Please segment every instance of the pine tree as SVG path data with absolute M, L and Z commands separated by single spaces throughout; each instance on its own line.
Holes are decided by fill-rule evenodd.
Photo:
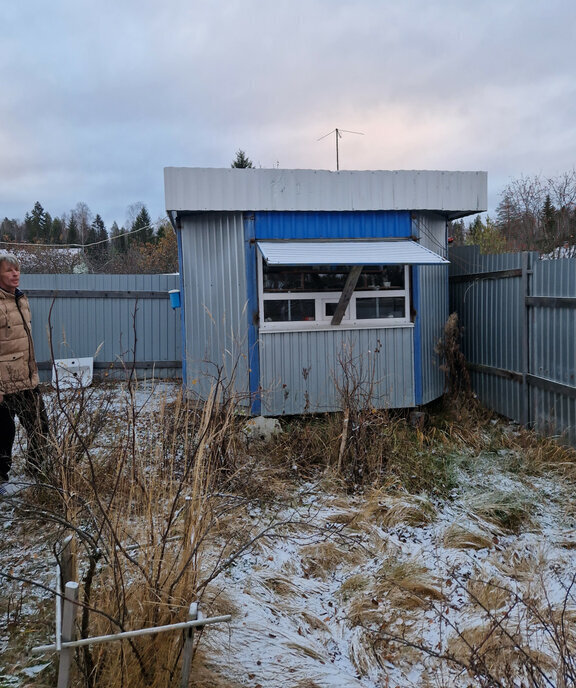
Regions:
M 243 150 L 239 149 L 236 154 L 236 158 L 231 165 L 232 168 L 253 168 L 253 162 L 248 158 Z
M 465 242 L 465 224 L 463 218 L 455 221 L 450 221 L 448 230 L 449 234 L 449 237 L 452 241 L 454 245 L 463 245 Z
M 49 241 L 50 229 L 48 225 L 48 219 L 51 225 L 51 220 L 44 210 L 40 202 L 36 201 L 31 212 L 26 214 L 25 221 L 27 237 L 29 242 L 41 242 L 45 243 Z
M 66 223 L 61 218 L 56 217 L 52 221 L 50 232 L 50 243 L 55 244 L 62 244 L 66 237 Z
M 124 228 L 119 227 L 116 221 L 114 221 L 111 228 L 110 235 L 112 240 L 111 245 L 111 249 L 112 253 L 117 254 L 125 253 L 127 249 L 127 244 L 126 239 L 125 232 Z
M 108 235 L 103 221 L 100 215 L 97 214 L 88 231 L 87 236 L 87 244 L 86 251 L 90 261 L 94 269 L 99 269 L 102 264 L 108 259 Z
M 557 234 L 558 234 L 557 229 L 558 224 L 557 219 L 557 212 L 553 205 L 549 194 L 547 194 L 545 200 L 542 212 L 542 229 L 544 237 L 543 238 L 543 248 L 551 250 L 554 249 L 558 239 Z
M 77 223 L 74 215 L 71 215 L 66 230 L 66 244 L 77 246 L 79 243 L 79 236 Z
M 468 245 L 476 245 L 480 247 L 480 252 L 484 254 L 498 254 L 506 251 L 506 240 L 502 235 L 497 226 L 489 217 L 486 217 L 486 223 L 483 223 L 479 214 L 469 227 L 465 243 Z
M 130 236 L 131 243 L 144 244 L 152 242 L 154 239 L 154 231 L 149 214 L 145 206 L 143 206 L 134 221 L 130 229 L 134 234 Z

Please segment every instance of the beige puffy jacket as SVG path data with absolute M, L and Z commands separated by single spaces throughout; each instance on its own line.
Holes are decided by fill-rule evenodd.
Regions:
M 34 389 L 39 383 L 38 375 L 31 332 L 31 315 L 28 301 L 25 295 L 17 289 L 15 296 L 0 289 L 0 393 L 8 394 L 27 389 Z

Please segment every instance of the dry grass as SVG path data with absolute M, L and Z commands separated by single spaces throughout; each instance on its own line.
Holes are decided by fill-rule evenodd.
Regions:
M 481 493 L 469 496 L 466 500 L 467 506 L 471 513 L 479 519 L 485 521 L 505 533 L 517 533 L 521 530 L 529 530 L 537 526 L 533 518 L 535 514 L 537 503 L 534 497 L 519 491 L 487 490 Z
M 330 574 L 343 564 L 353 564 L 362 560 L 362 555 L 358 550 L 352 549 L 345 549 L 331 541 L 327 541 L 317 544 L 304 546 L 300 550 L 300 555 L 303 568 L 308 576 L 323 578 Z
M 522 431 L 512 432 L 469 399 L 435 406 L 423 428 L 412 427 L 403 414 L 350 407 L 354 422 L 343 443 L 343 414 L 282 420 L 284 432 L 267 444 L 246 442 L 241 430 L 242 421 L 225 389 L 217 386 L 211 399 L 201 406 L 179 397 L 172 401 L 161 399 L 154 416 L 147 419 L 135 401 L 134 390 L 127 389 L 122 409 L 100 402 L 97 413 L 90 414 L 91 399 L 70 394 L 57 403 L 53 466 L 60 469 L 54 484 L 32 494 L 25 515 L 33 529 L 48 519 L 51 540 L 58 541 L 71 531 L 77 534 L 82 611 L 79 620 L 83 636 L 185 620 L 190 601 L 201 600 L 204 613 L 239 613 L 235 606 L 209 584 L 250 540 L 255 552 L 265 553 L 273 542 L 258 535 L 264 525 L 252 517 L 251 505 L 290 504 L 301 482 L 315 480 L 313 490 L 328 488 L 336 492 L 327 521 L 370 543 L 371 555 L 384 561 L 376 575 L 357 570 L 344 580 L 338 594 L 351 625 L 358 629 L 350 654 L 359 672 L 368 672 L 376 653 L 380 661 L 395 657 L 398 649 L 386 639 L 362 632 L 360 628 L 378 628 L 445 603 L 443 583 L 417 559 L 405 559 L 388 545 L 385 531 L 405 526 L 419 527 L 434 523 L 439 498 L 452 494 L 460 470 L 478 454 L 504 446 L 514 458 L 513 471 L 537 473 L 552 469 L 568 477 L 576 477 L 573 451 L 535 439 Z M 167 687 L 178 684 L 181 636 L 164 634 L 128 643 L 98 646 L 80 654 L 74 688 Z M 492 548 L 501 535 L 533 528 L 534 499 L 522 492 L 509 493 L 487 490 L 468 502 L 471 520 L 448 527 L 443 536 L 443 545 L 465 549 Z M 486 670 L 498 672 L 520 667 L 525 638 L 516 631 L 504 636 L 488 622 L 465 631 L 451 641 L 450 653 L 473 668 L 479 656 Z M 327 579 L 340 569 L 354 571 L 365 555 L 334 537 L 300 549 L 301 563 L 307 576 Z M 549 564 L 543 554 L 508 550 L 495 555 L 493 562 L 503 574 L 520 581 L 537 581 L 539 568 Z M 464 585 L 477 607 L 494 614 L 512 604 L 511 593 L 498 585 L 496 577 L 475 575 Z M 256 571 L 258 582 L 288 608 L 299 593 L 289 563 L 279 576 Z M 196 685 L 217 688 L 231 685 L 198 650 L 195 660 Z M 302 623 L 311 630 L 329 631 L 325 622 L 313 614 L 301 612 Z M 10 599 L 0 610 L 8 618 L 17 614 L 18 599 Z M 293 651 L 320 660 L 321 652 L 295 644 Z M 550 658 L 529 650 L 531 661 L 548 663 Z M 403 661 L 422 652 L 403 649 Z M 546 616 L 551 627 L 559 623 L 557 613 Z M 350 493 L 358 493 L 357 508 L 351 506 Z M 573 619 L 567 608 L 562 619 Z M 537 607 L 543 618 L 547 608 Z M 572 635 L 565 642 L 573 647 Z
M 432 500 L 426 495 L 421 494 L 415 495 L 401 492 L 391 494 L 385 490 L 373 490 L 368 494 L 362 516 L 364 520 L 377 523 L 386 529 L 390 529 L 399 524 L 405 524 L 415 526 L 421 526 L 433 522 L 437 512 Z
M 447 527 L 443 534 L 443 542 L 444 546 L 458 549 L 470 549 L 477 550 L 494 547 L 495 542 L 495 538 L 499 532 L 497 529 L 488 529 L 472 522 L 469 522 L 464 525 L 458 523 L 454 523 Z
M 88 637 L 185 621 L 190 603 L 201 599 L 211 576 L 251 535 L 250 529 L 234 533 L 229 522 L 231 512 L 243 508 L 243 501 L 220 494 L 216 489 L 233 483 L 237 473 L 236 459 L 240 457 L 233 404 L 227 404 L 219 388 L 203 407 L 191 405 L 180 396 L 169 404 L 165 398 L 156 399 L 154 418 L 142 418 L 134 387 L 128 386 L 120 408 L 100 389 L 65 391 L 56 394 L 54 418 L 55 434 L 52 446 L 51 483 L 22 497 L 20 504 L 21 515 L 31 524 L 43 521 L 43 536 L 57 542 L 71 532 L 75 537 L 80 587 L 79 636 Z M 79 652 L 73 686 L 91 688 L 108 686 L 165 688 L 178 682 L 182 643 L 180 633 L 165 633 L 88 647 Z M 220 558 L 202 558 L 209 544 L 209 538 L 221 541 Z M 216 685 L 218 681 L 203 670 L 205 685 Z
M 522 548 L 518 549 L 516 545 L 512 544 L 493 558 L 494 565 L 505 575 L 514 580 L 529 582 L 540 579 L 543 571 L 551 565 L 547 555 L 545 545 L 534 550 Z
M 468 593 L 474 604 L 484 610 L 495 612 L 503 608 L 510 603 L 512 595 L 510 591 L 502 582 L 492 577 L 485 579 L 478 577 L 468 579 L 466 586 Z
M 363 573 L 359 573 L 348 576 L 345 581 L 341 585 L 339 591 L 339 596 L 345 601 L 355 597 L 370 588 L 372 582 L 370 577 Z
M 385 599 L 388 605 L 395 608 L 410 609 L 429 606 L 429 600 L 444 600 L 444 595 L 441 582 L 418 560 L 399 560 L 395 558 L 386 561 L 378 571 L 376 584 L 374 590 L 375 599 Z
M 534 672 L 534 667 L 540 667 L 548 673 L 553 673 L 556 667 L 555 659 L 542 651 L 527 644 L 524 636 L 516 627 L 507 628 L 494 622 L 479 624 L 463 630 L 449 642 L 447 654 L 455 658 L 457 662 L 463 666 L 475 667 L 475 675 L 479 678 L 498 679 L 505 681 L 502 685 L 523 685 L 509 682 L 512 678 L 516 680 L 527 680 L 529 675 Z M 531 685 L 528 681 L 525 685 Z

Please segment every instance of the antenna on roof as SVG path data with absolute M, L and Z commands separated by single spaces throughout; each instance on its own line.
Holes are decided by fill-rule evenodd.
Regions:
M 365 135 L 361 132 L 350 131 L 336 128 L 336 129 L 317 139 L 318 141 L 323 139 L 332 134 L 335 133 L 336 145 L 336 166 L 337 172 L 339 169 L 339 149 L 338 142 L 339 138 L 342 138 L 342 132 L 354 134 L 359 135 Z

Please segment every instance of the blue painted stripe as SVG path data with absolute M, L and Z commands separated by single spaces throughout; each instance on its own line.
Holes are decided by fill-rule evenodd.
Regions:
M 286 212 L 261 211 L 256 213 L 256 236 L 257 240 L 270 239 L 282 239 L 286 240 L 327 238 L 334 239 L 391 238 L 410 238 L 412 230 L 411 216 L 409 211 L 299 212 L 292 211 Z
M 245 252 L 247 299 L 248 362 L 249 391 L 252 415 L 261 415 L 260 374 L 260 362 L 258 328 L 258 298 L 257 275 L 257 250 L 255 238 L 255 228 L 254 215 L 245 213 L 243 217 Z

